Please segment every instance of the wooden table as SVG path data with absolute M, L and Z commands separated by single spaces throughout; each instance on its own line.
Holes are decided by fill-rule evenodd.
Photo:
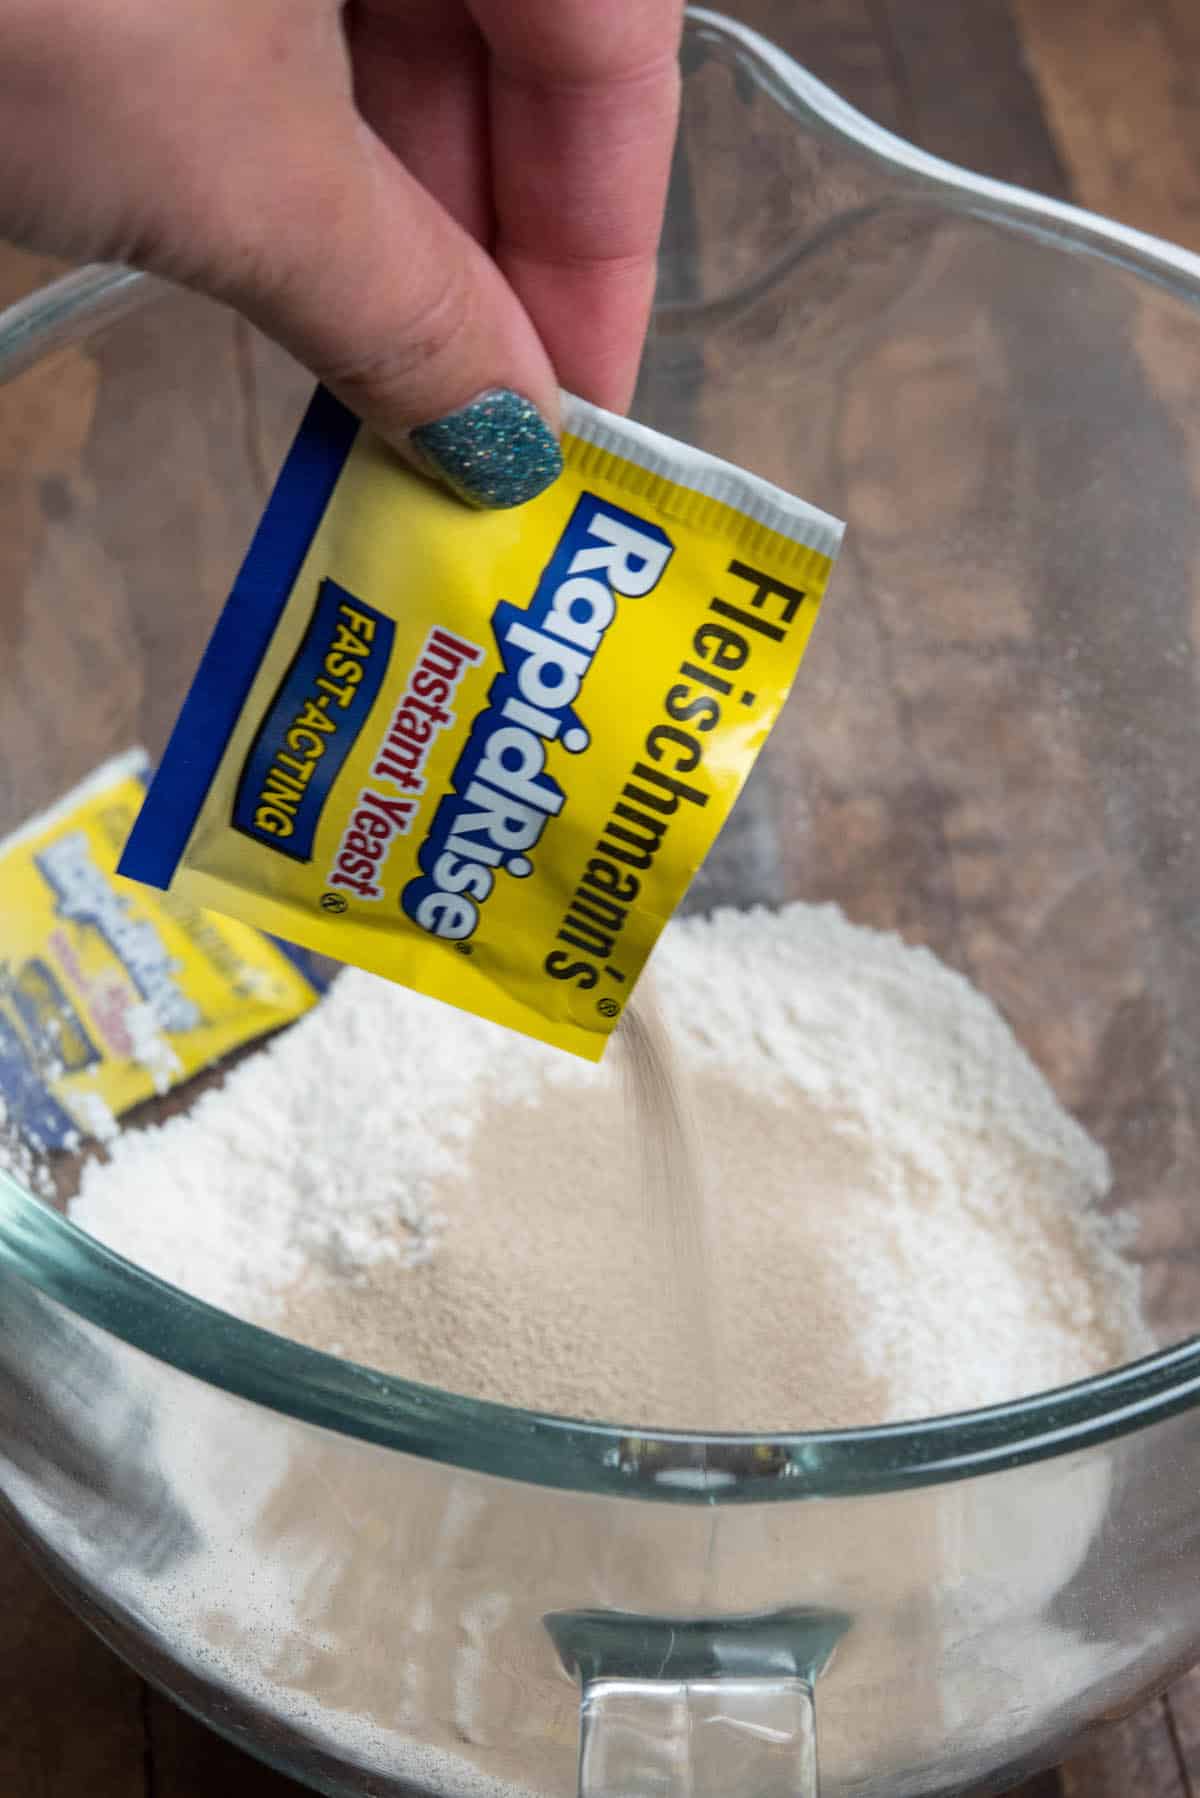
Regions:
M 1200 250 L 1200 127 L 1191 104 L 1200 79 L 1200 9 L 1190 0 L 724 0 L 726 10 L 775 38 L 864 112 L 935 152 L 977 169 L 1088 205 Z M 5 1798 L 194 1798 L 280 1798 L 301 1788 L 244 1758 L 150 1692 L 67 1612 L 7 1543 L 0 1545 L 0 1793 Z M 1136 1715 L 1116 1725 L 1068 1765 L 1022 1787 L 1023 1798 L 1195 1798 L 1200 1792 L 1200 1669 Z M 0 304 L 54 273 L 50 264 L 0 247 Z M 1179 421 L 1196 443 L 1200 419 Z

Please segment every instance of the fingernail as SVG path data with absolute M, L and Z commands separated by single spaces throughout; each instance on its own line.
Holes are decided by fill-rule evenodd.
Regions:
M 430 467 L 458 496 L 477 507 L 494 509 L 511 508 L 530 500 L 553 483 L 564 468 L 558 441 L 535 406 L 512 390 L 498 388 L 484 392 L 464 407 L 412 431 L 411 440 Z

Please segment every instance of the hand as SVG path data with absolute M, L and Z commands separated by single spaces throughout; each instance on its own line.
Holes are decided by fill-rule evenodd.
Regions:
M 230 302 L 286 346 L 363 418 L 481 504 L 513 504 L 541 489 L 555 474 L 558 384 L 619 411 L 629 403 L 644 335 L 678 102 L 677 49 L 683 0 L 353 0 L 343 9 L 336 0 L 0 0 L 0 232 L 39 250 L 140 266 Z M 479 479 L 461 451 L 480 427 L 507 433 L 516 453 L 504 479 Z

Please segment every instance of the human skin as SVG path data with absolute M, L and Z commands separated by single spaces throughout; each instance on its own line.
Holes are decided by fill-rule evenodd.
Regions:
M 559 386 L 620 411 L 629 403 L 647 320 L 677 107 L 681 0 L 350 0 L 5 0 L 0 0 L 0 236 L 66 257 L 128 262 L 228 301 L 289 349 L 366 421 L 411 454 L 411 430 L 452 415 L 489 390 L 512 389 L 557 429 Z

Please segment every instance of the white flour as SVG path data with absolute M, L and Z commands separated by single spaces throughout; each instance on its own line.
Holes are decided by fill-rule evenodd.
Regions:
M 1105 1155 L 1067 1115 L 991 1004 L 927 952 L 849 924 L 835 907 L 792 906 L 672 924 L 653 960 L 659 994 L 691 1092 L 712 1199 L 711 1258 L 717 1272 L 721 1386 L 703 1415 L 647 1233 L 616 1078 L 369 976 L 346 971 L 324 1003 L 182 1116 L 157 1129 L 124 1133 L 86 1174 L 72 1217 L 130 1258 L 216 1304 L 336 1352 L 459 1391 L 627 1422 L 760 1428 L 853 1426 L 997 1402 L 1088 1374 L 1148 1347 L 1118 1228 L 1097 1209 L 1110 1183 Z

